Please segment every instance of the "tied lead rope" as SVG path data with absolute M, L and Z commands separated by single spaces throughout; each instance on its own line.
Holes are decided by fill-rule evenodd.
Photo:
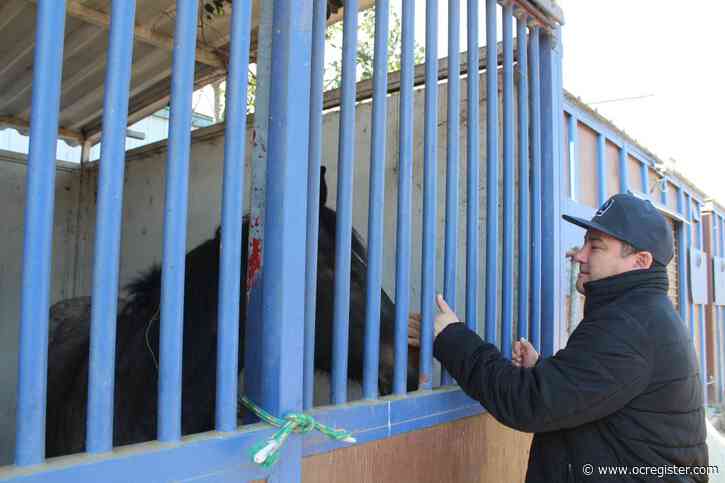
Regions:
M 243 397 L 241 402 L 258 417 L 269 424 L 280 428 L 272 437 L 255 445 L 249 450 L 254 462 L 264 467 L 271 467 L 279 459 L 279 450 L 291 433 L 295 432 L 303 434 L 316 430 L 334 440 L 349 443 L 356 443 L 355 439 L 350 432 L 342 429 L 332 428 L 316 421 L 313 417 L 302 413 L 291 413 L 282 418 L 275 417 L 250 401 L 247 397 Z

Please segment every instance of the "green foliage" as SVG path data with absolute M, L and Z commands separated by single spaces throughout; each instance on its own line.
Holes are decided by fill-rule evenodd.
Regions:
M 356 64 L 357 68 L 356 81 L 372 78 L 374 70 L 375 16 L 375 7 L 362 12 L 359 16 L 358 29 L 358 46 L 356 54 Z M 339 22 L 328 27 L 325 35 L 327 43 L 325 51 L 332 54 L 333 59 L 326 63 L 324 86 L 326 90 L 340 88 L 342 80 L 342 69 L 341 56 L 343 37 L 343 23 Z M 387 65 L 389 73 L 400 70 L 402 59 L 402 27 L 400 18 L 394 10 L 390 15 L 389 30 L 387 43 L 388 57 Z M 414 47 L 414 63 L 418 64 L 424 62 L 424 48 L 416 43 Z
M 224 7 L 225 3 L 232 5 L 232 0 L 203 0 L 203 6 L 204 14 L 209 21 L 215 16 L 221 16 L 225 14 Z

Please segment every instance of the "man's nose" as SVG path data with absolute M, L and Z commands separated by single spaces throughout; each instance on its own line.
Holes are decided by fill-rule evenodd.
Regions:
M 586 263 L 588 258 L 587 255 L 588 251 L 586 247 L 587 246 L 585 246 L 575 252 L 574 255 L 573 259 L 577 262 L 581 264 Z

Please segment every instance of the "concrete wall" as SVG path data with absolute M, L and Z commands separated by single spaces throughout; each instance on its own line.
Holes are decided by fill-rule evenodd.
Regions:
M 27 166 L 26 157 L 13 153 L 0 151 L 0 218 L 3 229 L 0 254 L 0 389 L 0 464 L 11 462 L 14 452 L 15 417 L 20 308 L 23 244 L 24 240 Z M 60 162 L 56 172 L 53 242 L 51 303 L 74 296 L 77 289 L 74 285 L 77 263 L 76 240 L 79 198 L 79 180 L 78 171 Z

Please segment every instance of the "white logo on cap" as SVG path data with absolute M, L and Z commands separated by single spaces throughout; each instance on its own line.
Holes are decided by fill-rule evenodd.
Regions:
M 599 217 L 604 215 L 609 209 L 613 204 L 614 200 L 613 199 L 609 199 L 596 211 L 595 216 L 595 217 Z

